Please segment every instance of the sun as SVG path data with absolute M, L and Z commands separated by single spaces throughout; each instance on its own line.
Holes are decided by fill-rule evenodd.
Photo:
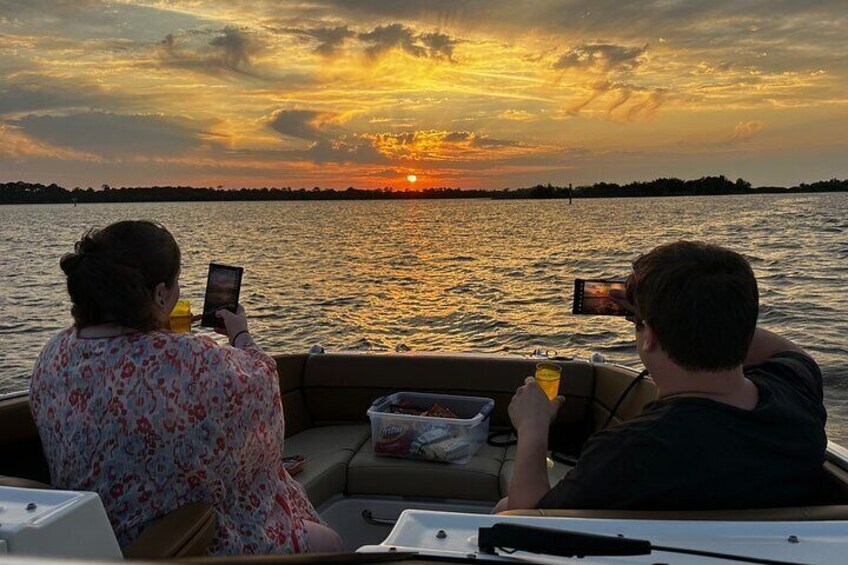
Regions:
M 417 180 L 417 175 L 413 174 L 411 174 L 407 176 L 407 180 L 411 183 L 415 183 Z

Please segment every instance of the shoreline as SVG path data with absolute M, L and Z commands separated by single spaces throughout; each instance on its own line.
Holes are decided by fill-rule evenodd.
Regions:
M 29 204 L 73 204 L 152 202 L 228 202 L 275 201 L 364 201 L 481 199 L 496 200 L 566 200 L 608 198 L 633 198 L 783 194 L 808 194 L 848 192 L 848 180 L 835 179 L 788 187 L 765 186 L 756 188 L 742 179 L 732 181 L 722 175 L 689 180 L 662 178 L 647 182 L 633 182 L 628 184 L 600 183 L 584 186 L 571 186 L 537 185 L 525 188 L 484 189 L 436 188 L 398 190 L 388 187 L 382 189 L 332 188 L 251 188 L 231 189 L 183 186 L 126 187 L 114 188 L 104 184 L 97 190 L 90 187 L 69 190 L 56 184 L 47 185 L 17 181 L 0 183 L 0 205 Z

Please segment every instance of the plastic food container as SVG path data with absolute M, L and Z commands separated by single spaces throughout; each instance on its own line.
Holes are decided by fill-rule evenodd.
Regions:
M 494 400 L 489 398 L 410 392 L 401 392 L 376 399 L 367 412 L 371 422 L 372 447 L 375 455 L 446 462 L 465 465 L 472 458 L 486 440 L 489 428 L 490 415 L 494 407 Z M 454 412 L 459 418 L 447 418 L 391 413 L 392 405 L 411 404 L 424 409 L 438 403 Z

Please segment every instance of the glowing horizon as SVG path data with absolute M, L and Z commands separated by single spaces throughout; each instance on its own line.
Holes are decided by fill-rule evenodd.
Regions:
M 784 185 L 848 176 L 848 19 L 842 1 L 792 1 L 707 4 L 674 0 L 616 3 L 545 0 L 529 4 L 494 0 L 441 0 L 397 3 L 374 0 L 314 0 L 310 2 L 154 0 L 120 2 L 7 0 L 0 7 L 0 182 L 18 180 L 76 186 L 186 185 L 235 187 L 304 186 L 377 188 L 387 186 L 498 188 L 546 184 L 625 182 L 671 176 L 686 178 L 722 174 L 761 185 Z

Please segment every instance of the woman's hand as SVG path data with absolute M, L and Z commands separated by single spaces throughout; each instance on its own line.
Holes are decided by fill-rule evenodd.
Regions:
M 243 307 L 239 304 L 235 313 L 223 308 L 216 311 L 215 316 L 223 321 L 225 327 L 223 329 L 219 328 L 214 329 L 216 332 L 227 336 L 234 346 L 233 339 L 240 334 L 248 334 L 248 329 L 247 318 Z
M 519 435 L 523 433 L 540 434 L 547 438 L 548 429 L 564 401 L 564 396 L 558 396 L 553 400 L 549 400 L 536 382 L 534 377 L 527 377 L 524 384 L 518 388 L 508 408 L 509 415 L 514 428 L 518 431 Z

